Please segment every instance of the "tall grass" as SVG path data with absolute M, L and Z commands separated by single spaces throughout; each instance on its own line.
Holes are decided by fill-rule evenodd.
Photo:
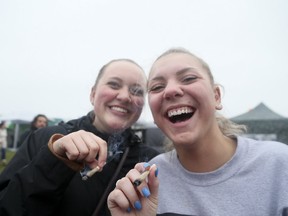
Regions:
M 16 152 L 15 151 L 7 150 L 6 152 L 6 156 L 7 164 L 8 164 L 15 154 Z M 3 165 L 0 161 L 0 174 L 2 172 L 5 167 L 5 165 Z

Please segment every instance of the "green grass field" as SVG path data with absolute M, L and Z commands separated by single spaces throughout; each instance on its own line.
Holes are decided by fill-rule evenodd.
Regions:
M 11 159 L 12 159 L 16 152 L 15 151 L 7 150 L 6 153 L 6 158 L 8 164 Z M 0 165 L 0 174 L 5 167 L 1 162 Z

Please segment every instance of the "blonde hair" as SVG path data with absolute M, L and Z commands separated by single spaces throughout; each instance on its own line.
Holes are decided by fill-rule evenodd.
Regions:
M 219 128 L 223 135 L 233 139 L 236 139 L 236 137 L 246 132 L 247 130 L 246 126 L 238 124 L 221 115 L 217 112 L 216 111 L 215 115 L 217 122 Z M 183 48 L 171 48 L 159 56 L 154 62 L 154 64 L 158 60 L 165 56 L 170 55 L 168 54 L 180 53 L 189 55 L 197 59 L 201 63 L 203 67 L 207 72 L 210 79 L 212 85 L 215 85 L 214 80 L 214 78 L 209 66 L 204 60 L 193 54 L 189 51 Z M 173 145 L 172 141 L 167 137 L 166 136 L 163 142 L 165 152 L 166 151 L 172 150 L 174 148 Z M 152 67 L 151 71 L 153 69 L 153 65 Z
M 98 75 L 95 81 L 93 88 L 94 88 L 98 85 L 99 81 L 102 77 L 106 70 L 108 66 L 115 62 L 119 62 L 123 61 L 125 62 L 129 62 L 139 67 L 143 72 L 145 74 L 144 70 L 143 69 L 139 64 L 134 61 L 130 59 L 122 58 L 124 59 L 114 59 L 110 61 L 101 67 L 101 68 L 98 73 Z

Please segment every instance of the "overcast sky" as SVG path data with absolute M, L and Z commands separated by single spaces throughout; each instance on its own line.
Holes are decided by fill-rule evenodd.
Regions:
M 222 99 L 224 108 L 222 112 L 226 117 L 234 117 L 248 111 L 262 102 L 279 114 L 288 117 L 288 29 L 288 0 L 121 0 L 24 0 L 0 0 L 0 118 L 22 118 L 30 120 L 38 113 L 42 113 L 51 118 L 62 118 L 66 120 L 79 117 L 87 113 L 92 108 L 89 99 L 90 90 L 101 66 L 114 58 L 132 58 L 148 72 L 154 59 L 164 51 L 172 47 L 184 47 L 205 60 L 209 64 L 217 82 L 224 86 L 225 91 Z M 153 121 L 147 104 L 141 120 Z

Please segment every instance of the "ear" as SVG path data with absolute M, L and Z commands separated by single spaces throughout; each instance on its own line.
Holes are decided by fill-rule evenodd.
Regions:
M 91 88 L 90 97 L 90 102 L 94 107 L 94 100 L 95 92 L 95 88 L 93 87 Z
M 221 110 L 223 107 L 221 101 L 221 90 L 219 86 L 217 84 L 214 88 L 215 100 L 215 109 L 217 110 Z

